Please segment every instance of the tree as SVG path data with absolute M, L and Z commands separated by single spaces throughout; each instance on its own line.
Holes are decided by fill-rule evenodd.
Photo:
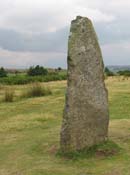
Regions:
M 123 76 L 130 76 L 130 70 L 126 70 L 122 71 L 118 71 L 117 74 Z
M 48 74 L 48 70 L 41 66 L 38 65 L 34 67 L 30 67 L 27 73 L 29 76 L 34 76 L 43 75 L 47 75 Z
M 63 69 L 60 67 L 59 66 L 57 70 L 60 71 Z
M 7 73 L 5 69 L 2 67 L 0 69 L 0 77 L 7 77 Z
M 109 67 L 105 67 L 105 72 L 106 76 L 114 76 L 114 73 L 107 68 Z

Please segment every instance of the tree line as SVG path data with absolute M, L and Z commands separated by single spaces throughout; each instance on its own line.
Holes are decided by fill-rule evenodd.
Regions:
M 28 69 L 26 74 L 29 76 L 42 76 L 40 75 L 44 76 L 49 74 L 47 73 L 49 73 L 47 68 L 45 68 L 42 66 L 36 65 L 38 66 L 32 66 Z M 107 67 L 106 66 L 104 72 L 106 76 L 112 76 L 116 75 L 125 76 L 130 76 L 130 70 L 127 70 L 119 71 L 116 73 L 113 72 Z M 0 69 L 0 78 L 5 77 L 9 76 L 8 75 L 7 69 L 6 71 L 2 66 Z M 55 70 L 60 71 L 63 69 L 59 67 L 59 68 Z M 15 71 L 16 74 L 18 74 L 18 71 Z
M 129 77 L 130 75 L 130 70 L 127 70 L 119 71 L 116 73 L 112 72 L 108 67 L 105 67 L 105 75 L 108 76 L 112 76 L 116 75 L 125 76 Z
M 29 76 L 39 76 L 44 75 L 42 76 L 47 75 L 48 75 L 49 72 L 47 68 L 44 68 L 43 66 L 35 65 L 37 66 L 32 66 L 27 70 L 26 74 Z M 8 71 L 2 67 L 0 69 L 0 78 L 5 77 L 6 77 L 8 76 L 8 72 L 10 71 Z M 60 71 L 63 69 L 61 67 L 57 67 L 59 68 L 55 69 L 55 71 Z M 20 71 L 16 70 L 13 72 L 17 75 L 19 72 Z

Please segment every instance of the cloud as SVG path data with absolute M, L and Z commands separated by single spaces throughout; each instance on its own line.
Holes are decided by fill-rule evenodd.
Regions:
M 130 10 L 130 0 L 99 0 L 101 1 L 93 0 L 89 1 L 89 0 L 48 0 L 47 1 L 41 0 L 26 0 L 5 0 L 1 1 L 0 10 L 0 47 L 2 48 L 0 52 L 0 65 L 15 66 L 25 66 L 34 64 L 38 63 L 41 64 L 45 64 L 49 66 L 53 66 L 61 65 L 65 67 L 67 48 L 67 43 L 70 21 L 78 15 L 86 16 L 92 19 L 103 51 L 104 59 L 106 64 L 130 64 L 129 59 L 129 49 L 123 49 L 129 47 L 130 39 L 130 26 L 129 22 Z
M 130 42 L 130 32 L 129 27 L 130 29 L 130 24 L 128 22 L 121 20 L 119 21 L 114 21 L 116 22 L 105 24 L 107 23 L 94 23 L 97 34 L 101 44 L 115 43 L 119 43 L 119 42 L 121 43 L 125 41 Z
M 47 52 L 46 53 L 40 52 L 22 52 L 8 51 L 1 48 L 0 51 L 0 67 L 3 66 L 3 67 L 12 68 L 28 68 L 29 66 L 38 65 L 42 65 L 46 67 L 54 67 L 52 68 L 59 67 L 66 67 L 66 57 L 67 59 L 66 53 L 52 52 L 53 53 Z
M 65 28 L 59 30 L 55 32 L 51 32 L 35 34 L 24 33 L 13 31 L 15 30 L 0 29 L 0 47 L 6 50 L 13 51 L 21 51 L 25 52 L 29 51 L 36 52 L 66 52 L 67 50 L 67 42 L 69 30 L 69 27 L 65 27 Z
M 128 66 L 128 63 L 130 66 L 130 57 L 129 59 L 130 53 L 130 42 L 125 42 L 121 43 L 116 43 L 103 45 L 102 48 L 104 60 L 106 65 L 125 65 L 126 62 Z
M 78 15 L 87 16 L 93 19 L 93 21 L 104 21 L 109 22 L 115 20 L 115 16 L 114 15 L 109 13 L 103 12 L 99 9 L 95 8 L 91 8 L 85 3 L 86 4 L 78 3 L 81 1 L 77 1 L 71 0 L 73 1 L 63 0 L 64 1 L 56 0 L 52 0 L 54 1 L 48 0 L 49 1 L 37 0 L 38 1 L 30 0 L 27 1 L 23 0 L 16 0 L 12 1 L 6 0 L 1 5 L 0 10 L 4 9 L 4 13 L 3 10 L 2 10 L 2 14 L 0 22 L 0 26 L 3 27 L 11 29 L 18 30 L 24 32 L 42 32 L 55 31 L 66 26 L 67 25 L 69 25 L 70 21 Z M 9 7 L 11 8 L 6 8 Z

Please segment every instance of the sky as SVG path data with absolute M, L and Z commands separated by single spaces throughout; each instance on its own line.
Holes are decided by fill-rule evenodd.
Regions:
M 67 56 L 67 44 L 69 31 L 71 20 L 75 19 L 78 15 L 87 17 L 91 19 L 93 23 L 98 36 L 99 41 L 102 51 L 104 61 L 105 65 L 130 65 L 130 0 L 88 0 L 4 0 L 0 0 L 0 67 L 2 66 L 8 68 L 26 68 L 38 64 L 47 67 L 59 67 L 66 68 Z

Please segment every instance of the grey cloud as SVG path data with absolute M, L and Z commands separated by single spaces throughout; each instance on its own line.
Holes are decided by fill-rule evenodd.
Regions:
M 104 59 L 106 65 L 127 65 L 129 64 L 130 66 L 130 44 L 128 43 L 114 43 L 112 44 L 107 44 L 102 46 L 102 51 Z
M 14 51 L 19 50 L 24 50 L 25 44 L 23 36 L 19 34 L 19 33 L 12 30 L 0 29 L 0 46 L 1 48 Z
M 55 32 L 50 32 L 36 34 L 36 33 L 29 34 L 31 33 L 22 33 L 11 30 L 4 29 L 0 29 L 0 47 L 7 50 L 14 51 L 21 51 L 44 52 L 66 52 L 67 50 L 67 42 L 69 30 L 69 26 L 66 27 L 61 29 Z M 124 29 L 129 28 L 129 24 L 126 22 L 122 22 L 123 26 L 122 24 L 121 26 L 119 22 L 116 22 L 112 23 L 94 23 L 95 28 L 100 42 L 102 45 L 110 43 L 117 43 L 125 41 L 129 41 L 130 43 L 130 30 L 126 30 Z
M 116 43 L 124 41 L 129 41 L 130 43 L 130 30 L 128 30 L 130 27 L 130 23 L 129 25 L 128 21 L 125 21 L 121 20 L 123 21 L 118 21 L 111 23 L 95 23 L 95 27 L 98 34 L 98 37 L 101 43 L 101 44 L 112 43 Z
M 35 34 L 23 33 L 17 32 L 12 30 L 0 29 L 0 47 L 7 50 L 14 51 L 24 51 L 43 52 L 62 52 L 66 52 L 67 47 L 68 29 L 67 27 L 54 32 L 50 32 L 46 33 Z

